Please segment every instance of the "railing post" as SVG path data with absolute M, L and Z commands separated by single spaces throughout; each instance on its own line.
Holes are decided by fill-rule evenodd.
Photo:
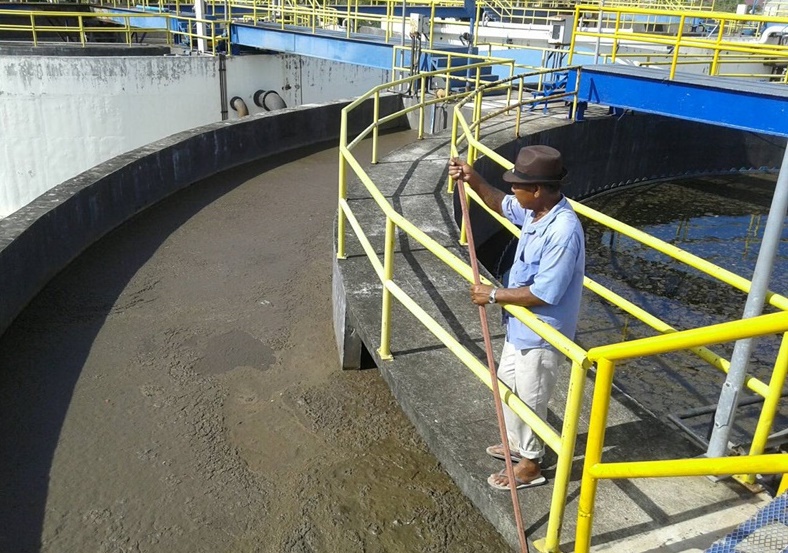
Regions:
M 520 127 L 522 118 L 524 82 L 524 77 L 520 77 L 519 81 L 518 90 L 518 96 L 516 117 L 515 128 L 515 137 L 518 138 L 520 137 Z
M 78 23 L 80 39 L 81 45 L 84 46 L 86 45 L 86 38 L 84 28 L 84 24 L 83 17 L 82 15 L 78 15 Z
M 419 114 L 418 137 L 419 140 L 423 139 L 424 135 L 425 104 L 426 94 L 426 78 L 422 76 L 419 80 L 420 86 L 420 101 Z
M 678 60 L 685 18 L 684 14 L 680 18 L 680 22 L 676 38 L 676 42 L 675 47 L 673 53 L 671 66 L 669 75 L 669 79 L 672 80 L 674 79 Z
M 30 13 L 31 31 L 33 39 L 33 45 L 37 47 L 37 36 L 35 24 L 35 15 L 32 13 Z
M 509 63 L 509 71 L 510 71 L 508 76 L 509 80 L 509 85 L 507 89 L 506 102 L 507 107 L 509 106 L 511 101 L 512 87 L 512 80 L 511 80 L 514 76 L 514 63 L 513 61 Z
M 769 390 L 764 402 L 754 435 L 749 454 L 750 456 L 763 454 L 779 405 L 782 391 L 788 370 L 788 332 L 783 336 L 769 384 Z M 739 479 L 750 485 L 755 482 L 754 475 L 744 475 Z
M 559 553 L 560 535 L 566 505 L 567 495 L 572 466 L 582 404 L 586 373 L 584 366 L 573 360 L 567 395 L 567 399 L 561 437 L 561 449 L 558 453 L 558 460 L 556 470 L 546 537 L 536 542 L 537 549 L 543 553 Z
M 614 30 L 614 34 L 613 45 L 611 54 L 611 63 L 615 63 L 618 49 L 619 45 L 619 35 L 621 20 L 621 11 L 617 11 L 616 16 Z
M 341 114 L 340 140 L 338 174 L 338 199 L 339 197 L 337 220 L 337 259 L 346 259 L 345 244 L 345 230 L 346 222 L 344 212 L 342 208 L 341 202 L 346 200 L 347 192 L 347 165 L 345 161 L 344 154 L 347 147 L 347 113 L 343 110 Z
M 453 154 L 458 153 L 457 142 L 458 120 L 458 111 L 456 108 L 452 110 L 452 116 L 451 139 L 450 147 Z M 449 176 L 448 181 L 447 191 L 450 195 L 454 190 L 454 182 Z
M 391 360 L 393 357 L 390 350 L 391 294 L 386 285 L 393 277 L 393 259 L 394 253 L 395 227 L 393 220 L 387 216 L 386 223 L 384 255 L 384 265 L 383 269 L 384 275 L 382 295 L 381 337 L 381 344 L 378 352 L 382 360 Z
M 589 553 L 595 500 L 598 481 L 590 472 L 590 468 L 601 462 L 606 426 L 607 416 L 609 408 L 615 364 L 607 359 L 600 359 L 597 363 L 597 367 L 587 440 L 587 444 L 578 505 L 578 515 L 575 545 L 575 553 Z
M 378 158 L 377 159 L 378 152 L 378 142 L 379 128 L 377 123 L 379 119 L 379 113 L 380 93 L 376 90 L 374 97 L 373 104 L 373 121 L 375 122 L 375 126 L 373 128 L 372 157 L 371 163 L 376 165 Z
M 718 35 L 715 46 L 712 63 L 709 75 L 717 75 L 718 71 L 718 64 L 720 52 L 720 46 L 722 39 L 724 27 L 725 20 L 720 19 L 720 22 Z

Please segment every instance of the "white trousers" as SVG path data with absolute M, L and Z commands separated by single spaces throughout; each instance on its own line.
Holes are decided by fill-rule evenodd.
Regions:
M 498 369 L 498 377 L 529 407 L 543 420 L 547 420 L 548 404 L 562 366 L 568 362 L 564 355 L 551 349 L 534 349 L 518 350 L 510 342 L 505 342 Z M 510 445 L 514 451 L 518 451 L 521 457 L 539 461 L 544 455 L 544 444 L 525 422 L 504 404 L 504 414 Z

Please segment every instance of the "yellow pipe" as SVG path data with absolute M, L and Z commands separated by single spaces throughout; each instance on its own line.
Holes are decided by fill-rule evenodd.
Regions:
M 347 192 L 347 185 L 346 166 L 343 148 L 340 147 L 339 155 L 338 184 L 338 197 L 340 204 L 346 200 Z M 338 208 L 337 239 L 337 257 L 340 259 L 346 259 L 345 246 L 345 219 L 343 215 L 343 210 Z M 343 111 L 341 115 L 340 142 L 340 146 L 344 145 L 347 140 L 347 113 Z
M 742 292 L 749 293 L 751 286 L 751 282 L 744 278 L 692 254 L 645 233 L 577 202 L 569 200 L 575 211 L 609 228 L 627 236 L 666 255 L 736 288 Z M 768 303 L 777 308 L 788 311 L 788 298 L 770 291 L 766 296 Z M 509 169 L 514 165 L 507 161 Z
M 594 479 L 612 479 L 635 478 L 700 476 L 727 475 L 741 473 L 779 474 L 788 472 L 788 455 L 780 453 L 766 455 L 711 458 L 690 458 L 667 460 L 608 463 L 596 463 L 589 466 L 589 471 Z
M 520 130 L 522 115 L 523 89 L 524 85 L 524 81 L 521 77 L 518 84 L 518 97 L 515 126 L 515 137 L 521 137 Z
M 591 291 L 661 333 L 677 332 L 676 329 L 615 293 L 585 276 L 584 278 L 584 286 Z M 730 370 L 730 362 L 705 347 L 696 347 L 689 350 L 712 366 L 726 373 Z M 764 397 L 769 393 L 767 384 L 749 375 L 745 381 L 748 389 Z
M 675 44 L 673 54 L 672 62 L 670 72 L 669 79 L 674 79 L 676 70 L 676 64 L 678 60 L 679 51 L 681 46 L 681 37 L 683 32 L 683 28 L 685 19 L 683 15 L 680 18 L 680 22 Z
M 386 199 L 375 187 L 358 162 L 348 151 L 345 160 L 354 169 L 360 180 L 386 216 L 390 217 L 396 225 L 416 240 L 447 265 L 469 282 L 473 281 L 472 270 L 467 264 L 438 243 L 392 208 Z M 525 308 L 509 305 L 505 305 L 506 309 L 524 323 L 542 336 L 555 347 L 573 360 L 580 362 L 585 362 L 586 356 L 585 351 L 552 327 L 541 320 Z M 483 283 L 490 284 L 487 279 L 482 278 Z M 340 145 L 340 150 L 346 152 L 344 148 Z
M 355 233 L 357 238 L 377 275 L 379 280 L 383 283 L 384 277 L 384 270 L 383 265 L 378 258 L 375 250 L 363 231 L 360 224 L 355 216 L 346 200 L 340 201 L 340 207 Z
M 452 157 L 458 156 L 459 154 L 457 147 L 458 116 L 458 112 L 454 109 L 452 113 L 451 142 L 450 141 L 452 152 Z M 450 195 L 454 190 L 454 182 L 449 176 L 448 180 L 447 191 Z
M 564 412 L 564 419 L 561 437 L 561 448 L 559 452 L 555 475 L 546 537 L 535 544 L 541 553 L 559 553 L 560 535 L 564 515 L 577 435 L 579 428 L 579 420 L 582 409 L 582 403 L 587 370 L 579 363 L 573 361 L 567 395 L 567 400 Z
M 380 101 L 380 95 L 378 90 L 374 94 L 373 118 L 374 124 L 372 150 L 372 164 L 377 164 L 378 158 L 378 149 L 379 121 L 379 115 L 380 111 L 379 107 Z
M 750 451 L 750 455 L 759 455 L 764 451 L 775 417 L 781 398 L 782 391 L 788 371 L 788 332 L 783 337 L 778 353 L 772 373 L 767 394 L 765 394 L 765 399 L 754 435 Z
M 378 352 L 382 360 L 389 360 L 393 359 L 390 348 L 391 295 L 386 285 L 393 280 L 393 266 L 395 231 L 395 226 L 390 217 L 386 217 L 386 223 L 383 273 L 382 313 L 381 318 L 381 344 Z
M 578 513 L 575 546 L 575 553 L 588 553 L 590 545 L 595 499 L 598 481 L 590 469 L 601 462 L 601 460 L 615 366 L 613 362 L 607 359 L 598 359 L 587 439 L 587 443 L 578 506 Z
M 393 282 L 389 281 L 385 285 L 400 302 L 410 312 L 491 390 L 492 383 L 489 369 L 447 332 L 412 299 Z M 503 403 L 509 407 L 536 432 L 548 447 L 555 451 L 560 451 L 561 439 L 557 432 L 528 408 L 505 384 L 498 380 L 498 384 Z
M 37 34 L 35 24 L 35 15 L 32 13 L 30 13 L 31 26 L 31 30 L 33 38 L 33 42 L 34 46 L 38 46 L 37 38 Z
M 658 336 L 596 347 L 589 350 L 588 355 L 592 361 L 603 358 L 616 360 L 647 356 L 681 350 L 706 344 L 721 343 L 773 333 L 782 333 L 788 331 L 788 312 L 781 312 L 751 318 L 743 320 L 739 320 Z
M 426 78 L 422 77 L 420 81 L 420 107 L 419 112 L 418 135 L 419 140 L 423 139 L 424 135 L 425 106 L 424 108 L 426 93 Z
M 720 43 L 722 42 L 724 21 L 721 21 L 716 42 L 716 47 L 713 54 L 713 59 L 711 68 L 710 75 L 717 75 L 718 69 L 718 63 L 720 52 Z

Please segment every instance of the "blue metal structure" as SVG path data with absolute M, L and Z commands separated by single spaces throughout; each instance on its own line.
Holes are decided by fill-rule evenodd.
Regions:
M 766 553 L 781 553 L 788 550 L 788 493 L 781 495 L 751 518 L 743 523 L 731 533 L 708 548 L 705 553 L 743 553 L 756 551 Z
M 783 85 L 729 78 L 677 73 L 673 80 L 668 80 L 667 72 L 663 70 L 623 65 L 592 65 L 583 67 L 578 80 L 578 70 L 570 71 L 568 86 L 571 91 L 578 84 L 578 100 L 632 110 L 780 136 L 788 137 L 788 89 Z M 582 118 L 582 105 L 577 116 Z
M 316 30 L 313 34 L 312 30 L 286 26 L 284 30 L 276 24 L 247 24 L 233 23 L 230 28 L 230 36 L 233 44 L 249 47 L 327 59 L 381 69 L 392 69 L 392 47 L 399 44 L 399 38 L 395 41 L 387 41 L 382 37 L 371 35 L 363 36 L 356 33 L 349 39 L 344 31 Z

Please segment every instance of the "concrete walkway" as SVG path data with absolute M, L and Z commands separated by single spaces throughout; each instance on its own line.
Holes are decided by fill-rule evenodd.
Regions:
M 381 285 L 359 245 L 349 230 L 348 258 L 338 263 L 346 291 L 350 316 L 401 406 L 452 478 L 514 548 L 517 540 L 509 493 L 491 490 L 486 482 L 488 475 L 504 466 L 484 453 L 485 446 L 499 441 L 491 392 L 395 299 L 393 308 L 392 341 L 393 361 L 382 361 L 376 353 L 380 343 Z M 705 478 L 602 481 L 597 496 L 593 543 L 597 551 L 641 552 L 700 551 L 755 511 L 765 500 L 729 482 L 715 484 Z M 447 135 L 438 135 L 415 143 L 387 157 L 367 171 L 395 209 L 454 254 L 467 260 L 464 248 L 459 246 L 452 199 L 445 191 L 449 142 Z M 468 283 L 401 231 L 397 238 L 393 280 L 479 359 L 485 360 L 477 309 L 468 300 Z M 689 442 L 620 393 L 615 395 L 611 404 L 605 461 L 671 458 L 701 454 Z M 578 494 L 590 400 L 593 390 L 593 374 L 589 375 L 562 537 L 562 551 L 573 551 Z M 544 537 L 547 526 L 552 484 L 519 492 L 527 534 L 531 540 Z M 349 194 L 349 202 L 382 260 L 384 229 L 384 218 L 366 191 L 358 183 Z M 568 374 L 560 380 L 551 404 L 549 423 L 560 430 Z M 511 128 L 506 124 L 486 129 L 484 143 L 493 146 L 513 140 Z M 587 348 L 593 345 L 593 312 L 583 311 L 578 338 Z M 497 357 L 503 340 L 498 307 L 488 309 Z M 552 118 L 535 115 L 529 121 L 531 130 L 557 123 Z M 555 455 L 547 454 L 545 475 L 551 480 L 554 474 Z

